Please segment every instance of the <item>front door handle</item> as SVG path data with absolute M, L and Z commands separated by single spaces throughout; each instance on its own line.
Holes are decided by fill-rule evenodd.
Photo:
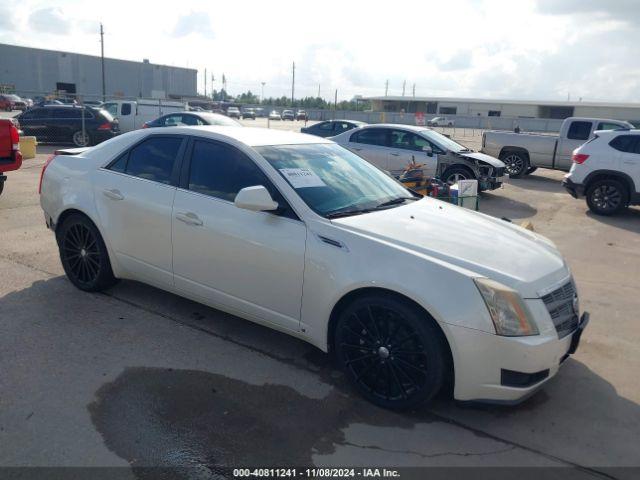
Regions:
M 393 152 L 391 154 L 392 156 L 396 156 L 396 157 L 400 155 L 399 153 Z
M 181 212 L 176 214 L 175 218 L 189 225 L 198 226 L 203 225 L 202 221 L 195 213 L 191 212 Z
M 364 150 L 361 148 L 357 148 L 353 147 L 353 150 L 358 151 Z
M 118 201 L 124 199 L 124 197 L 121 192 L 117 189 L 106 189 L 102 191 L 104 192 L 103 193 L 107 198 Z

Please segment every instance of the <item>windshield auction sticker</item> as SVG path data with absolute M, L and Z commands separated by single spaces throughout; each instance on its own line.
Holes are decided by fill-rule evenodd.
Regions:
M 326 186 L 322 179 L 310 169 L 302 168 L 283 168 L 285 169 L 278 169 L 294 188 L 321 187 Z

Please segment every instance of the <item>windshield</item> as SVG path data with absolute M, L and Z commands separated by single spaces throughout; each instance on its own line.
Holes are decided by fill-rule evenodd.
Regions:
M 469 151 L 469 149 L 445 136 L 433 130 L 425 129 L 420 131 L 421 135 L 442 148 L 448 150 L 455 152 L 465 151 Z
M 400 184 L 380 170 L 353 153 L 336 144 L 305 144 L 297 145 L 264 146 L 255 148 L 287 181 L 309 207 L 320 215 L 327 216 L 341 212 L 350 213 L 361 213 L 366 210 L 379 207 L 384 203 L 398 199 L 413 198 L 411 193 Z
M 107 102 L 102 105 L 102 109 L 103 109 L 109 112 L 113 117 L 117 117 L 118 108 L 118 104 L 116 103 Z

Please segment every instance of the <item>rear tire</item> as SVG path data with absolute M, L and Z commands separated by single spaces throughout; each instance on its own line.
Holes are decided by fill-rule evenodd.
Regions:
M 586 193 L 586 201 L 589 208 L 592 212 L 598 215 L 609 216 L 614 215 L 625 209 L 628 204 L 628 200 L 629 196 L 627 187 L 621 181 L 613 179 L 605 179 L 595 181 L 588 186 Z
M 416 407 L 429 401 L 440 391 L 446 377 L 448 348 L 441 332 L 432 318 L 408 302 L 390 295 L 369 294 L 355 300 L 341 312 L 336 325 L 334 340 L 334 350 L 341 366 L 358 391 L 369 401 L 381 407 L 400 410 Z
M 89 218 L 81 214 L 72 214 L 64 220 L 63 224 L 58 229 L 56 237 L 58 243 L 61 261 L 66 274 L 70 281 L 81 290 L 91 292 L 104 290 L 114 285 L 117 281 L 111 267 L 107 249 L 97 228 Z
M 84 136 L 82 130 L 77 130 L 79 131 L 74 132 L 72 136 L 72 140 L 73 144 L 77 147 L 87 147 L 91 145 L 91 137 L 89 133 L 85 131 Z
M 506 172 L 508 173 L 510 178 L 519 178 L 526 174 L 529 168 L 529 159 L 523 152 L 508 151 L 500 154 L 500 159 L 505 165 Z

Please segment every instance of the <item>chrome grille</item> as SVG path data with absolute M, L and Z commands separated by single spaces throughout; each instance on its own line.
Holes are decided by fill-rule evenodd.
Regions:
M 570 281 L 557 289 L 543 296 L 542 299 L 545 304 L 553 322 L 559 337 L 562 338 L 575 330 L 578 325 L 578 312 L 574 311 L 573 303 L 576 292 L 572 281 Z

